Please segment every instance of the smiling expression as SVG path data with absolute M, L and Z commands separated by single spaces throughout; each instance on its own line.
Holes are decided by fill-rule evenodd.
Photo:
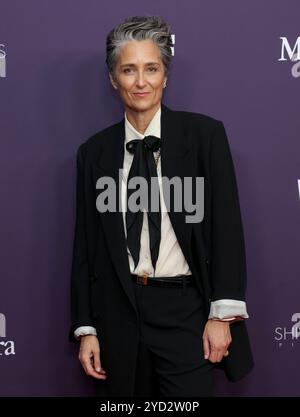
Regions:
M 113 80 L 111 74 L 109 74 L 113 86 L 118 88 L 121 98 L 125 106 L 137 111 L 149 110 L 150 108 L 157 107 L 161 100 L 163 92 L 163 86 L 166 79 L 164 67 L 158 46 L 151 40 L 145 40 L 139 41 L 133 40 L 127 42 L 121 47 L 115 71 L 116 80 Z

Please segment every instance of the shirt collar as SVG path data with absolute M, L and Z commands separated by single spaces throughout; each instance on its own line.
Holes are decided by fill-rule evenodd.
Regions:
M 125 143 L 126 143 L 131 140 L 136 139 L 142 139 L 146 136 L 148 135 L 152 135 L 160 138 L 161 122 L 160 124 L 161 118 L 161 106 L 160 106 L 148 125 L 144 133 L 145 134 L 142 134 L 136 130 L 132 124 L 131 124 L 127 118 L 126 111 L 124 116 L 125 118 Z

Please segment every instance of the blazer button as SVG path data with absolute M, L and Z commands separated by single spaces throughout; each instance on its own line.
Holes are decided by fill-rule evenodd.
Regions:
M 89 277 L 91 282 L 94 282 L 96 280 L 96 276 L 94 275 L 92 275 Z
M 209 263 L 209 259 L 207 258 L 205 258 L 205 261 L 208 265 Z

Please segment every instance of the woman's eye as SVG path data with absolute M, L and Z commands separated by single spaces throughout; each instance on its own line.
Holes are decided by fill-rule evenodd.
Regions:
M 150 67 L 149 66 L 148 71 L 152 72 L 156 72 L 157 70 L 157 68 L 155 67 Z M 127 69 L 124 69 L 124 73 L 129 73 L 134 69 L 129 68 L 125 68 Z

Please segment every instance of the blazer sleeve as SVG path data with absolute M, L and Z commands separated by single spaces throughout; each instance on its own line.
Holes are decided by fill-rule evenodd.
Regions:
M 218 120 L 211 139 L 210 156 L 211 177 L 212 195 L 212 230 L 212 244 L 211 269 L 212 291 L 211 302 L 222 299 L 245 301 L 246 282 L 247 280 L 246 271 L 246 261 L 244 237 L 237 185 L 234 166 L 226 132 L 223 123 Z
M 86 192 L 85 187 L 86 181 L 85 152 L 84 143 L 78 148 L 77 155 L 77 172 L 76 195 L 76 209 L 75 230 L 73 248 L 73 253 L 71 273 L 71 327 L 69 333 L 69 340 L 73 342 L 76 341 L 74 334 L 75 329 L 81 326 L 93 326 L 93 321 L 91 316 L 90 301 L 90 278 L 88 263 L 88 254 L 86 226 Z

